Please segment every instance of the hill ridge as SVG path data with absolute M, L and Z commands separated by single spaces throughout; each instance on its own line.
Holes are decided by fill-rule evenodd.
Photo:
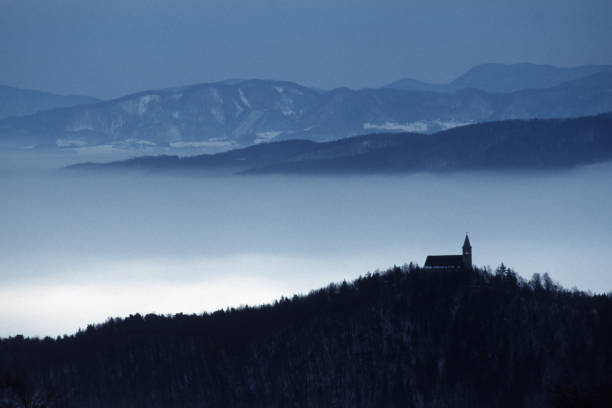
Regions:
M 473 88 L 444 93 L 425 91 L 408 91 L 389 88 L 375 88 L 356 90 L 345 88 L 322 91 L 283 81 L 251 80 L 230 84 L 201 84 L 162 90 L 146 91 L 99 103 L 44 111 L 33 115 L 0 119 L 0 149 L 18 149 L 44 147 L 72 151 L 105 146 L 110 149 L 157 153 L 188 152 L 205 150 L 210 152 L 227 150 L 270 141 L 297 139 L 323 141 L 378 132 L 407 132 L 430 133 L 468 124 L 514 119 L 577 117 L 602 113 L 612 110 L 612 76 L 605 72 L 542 89 L 533 89 L 502 93 L 490 93 Z
M 297 140 L 267 143 L 221 153 L 181 157 L 177 156 L 148 156 L 103 164 L 89 163 L 70 166 L 70 170 L 90 170 L 94 171 L 136 169 L 147 171 L 203 171 L 224 170 L 231 173 L 252 174 L 278 174 L 393 173 L 431 171 L 516 169 L 514 170 L 565 168 L 612 160 L 612 113 L 578 118 L 552 119 L 511 120 L 468 125 L 451 129 L 428 135 L 416 133 L 387 133 L 356 136 L 328 142 Z
M 332 402 L 338 406 L 412 406 L 423 405 L 548 407 L 576 403 L 601 405 L 611 401 L 609 371 L 612 367 L 612 295 L 595 295 L 563 289 L 547 275 L 536 274 L 527 282 L 503 264 L 494 272 L 476 267 L 473 271 L 427 271 L 412 264 L 367 274 L 350 283 L 344 282 L 267 305 L 223 310 L 201 315 L 135 315 L 122 319 L 111 319 L 64 338 L 27 339 L 20 336 L 0 340 L 0 395 L 9 399 L 16 387 L 21 387 L 25 399 L 34 397 L 67 406 L 95 407 L 110 406 L 184 407 L 209 406 L 321 406 Z

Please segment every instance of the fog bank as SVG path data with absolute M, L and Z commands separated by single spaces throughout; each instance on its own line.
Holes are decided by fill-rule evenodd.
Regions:
M 471 235 L 475 265 L 496 267 L 502 261 L 528 279 L 534 272 L 548 272 L 564 286 L 600 292 L 612 290 L 607 256 L 612 245 L 612 212 L 610 208 L 612 166 L 608 164 L 559 173 L 526 173 L 384 176 L 368 177 L 171 177 L 134 175 L 81 177 L 54 172 L 0 172 L 0 217 L 3 227 L 0 231 L 0 337 L 20 333 L 43 336 L 69 333 L 109 317 L 137 313 L 189 313 L 245 304 L 257 304 L 320 287 L 332 281 L 348 280 L 372 270 L 410 262 L 423 263 L 427 254 L 458 254 L 466 231 Z

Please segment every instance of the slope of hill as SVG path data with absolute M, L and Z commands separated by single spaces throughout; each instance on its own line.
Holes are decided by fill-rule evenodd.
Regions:
M 492 93 L 498 93 L 513 92 L 522 90 L 547 88 L 559 85 L 562 83 L 579 79 L 601 72 L 612 72 L 612 65 L 587 65 L 570 68 L 561 68 L 548 65 L 542 65 L 526 63 L 514 64 L 494 64 L 490 63 L 475 66 L 448 84 L 431 84 L 407 78 L 401 79 L 386 86 L 392 88 L 410 90 L 442 92 L 451 92 L 463 89 L 473 88 Z
M 253 80 L 207 84 L 155 91 L 149 91 L 95 104 L 45 111 L 29 116 L 0 120 L 0 148 L 20 148 L 38 146 L 49 146 L 66 149 L 102 145 L 113 147 L 148 148 L 157 152 L 194 147 L 226 150 L 269 141 L 299 139 L 323 141 L 376 132 L 413 132 L 430 133 L 466 124 L 496 120 L 584 116 L 612 111 L 612 72 L 603 72 L 584 78 L 564 83 L 551 88 L 494 94 L 474 89 L 466 89 L 448 93 L 397 90 L 388 88 L 356 90 L 341 88 L 324 92 L 286 82 Z
M 225 170 L 253 174 L 272 173 L 323 174 L 346 173 L 382 173 L 489 169 L 506 169 L 523 170 L 565 168 L 612 160 L 612 114 L 603 114 L 598 116 L 569 119 L 560 119 L 492 122 L 460 127 L 430 135 L 412 133 L 394 134 L 373 134 L 320 143 L 308 141 L 289 141 L 263 144 L 213 155 L 203 155 L 180 158 L 176 156 L 153 156 L 103 164 L 90 163 L 71 166 L 72 170 L 118 170 L 137 169 L 147 171 L 204 171 Z
M 272 305 L 219 311 L 211 314 L 163 316 L 153 315 L 114 319 L 64 338 L 26 339 L 21 336 L 0 340 L 0 400 L 9 406 L 29 406 L 34 400 L 43 406 L 82 407 L 305 407 L 314 406 L 361 407 L 493 407 L 611 406 L 612 398 L 612 295 L 592 295 L 560 289 L 546 274 L 525 281 L 503 265 L 493 274 L 484 270 L 458 272 L 428 271 L 412 266 L 371 274 L 350 283 L 336 284 L 300 297 L 284 298 Z
M 568 168 L 612 160 L 612 116 L 608 114 L 592 117 L 557 120 L 504 121 L 465 126 L 431 135 L 410 135 L 394 147 L 375 149 L 359 154 L 322 160 L 305 160 L 281 163 L 247 171 L 250 174 L 284 174 L 387 173 L 433 171 L 480 170 L 536 170 Z
M 452 89 L 471 88 L 481 89 L 490 92 L 511 92 L 529 89 L 547 88 L 559 85 L 565 82 L 577 80 L 602 72 L 612 73 L 612 65 L 587 65 L 571 68 L 560 68 L 548 65 L 522 63 L 520 64 L 485 64 L 476 66 L 453 81 L 450 85 Z
M 96 98 L 84 96 L 72 95 L 67 96 L 33 90 L 23 89 L 0 85 L 0 120 L 12 116 L 17 116 L 30 115 L 40 111 L 56 108 L 99 102 Z
M 70 166 L 66 169 L 79 171 L 83 170 L 94 171 L 113 170 L 174 171 L 207 171 L 225 170 L 231 172 L 237 172 L 285 163 L 312 160 L 333 160 L 338 158 L 360 154 L 376 149 L 401 145 L 409 134 L 377 134 L 373 135 L 358 136 L 330 142 L 316 142 L 305 140 L 292 140 L 260 144 L 248 147 L 215 154 L 209 154 L 181 157 L 174 155 L 146 156 L 120 161 L 105 163 L 84 163 Z

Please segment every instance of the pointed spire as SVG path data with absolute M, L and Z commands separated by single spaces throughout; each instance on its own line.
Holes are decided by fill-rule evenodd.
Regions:
M 466 248 L 471 248 L 471 246 L 467 232 L 466 234 L 463 246 L 464 250 Z

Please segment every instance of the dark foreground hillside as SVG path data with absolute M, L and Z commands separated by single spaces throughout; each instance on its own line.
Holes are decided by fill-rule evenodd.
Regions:
M 216 312 L 208 315 L 144 316 L 137 315 L 124 319 L 113 319 L 72 336 L 55 339 L 25 339 L 20 336 L 0 341 L 0 407 L 295 407 L 481 407 L 612 406 L 612 297 L 560 290 L 546 275 L 524 282 L 511 271 L 501 267 L 494 273 L 481 270 L 470 272 L 429 272 L 411 266 L 365 276 L 349 284 L 333 285 L 301 297 L 283 299 L 273 305 Z

